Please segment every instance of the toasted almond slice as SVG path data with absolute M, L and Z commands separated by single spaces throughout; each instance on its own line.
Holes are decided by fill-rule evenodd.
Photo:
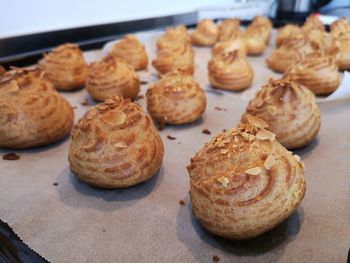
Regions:
M 228 151 L 228 149 L 221 149 L 220 153 L 222 154 L 226 154 Z
M 110 124 L 115 125 L 121 125 L 125 123 L 127 116 L 123 111 L 117 110 L 110 110 L 112 111 L 105 112 L 102 116 L 103 121 Z
M 269 155 L 265 161 L 264 164 L 264 168 L 268 170 L 270 170 L 274 165 L 276 161 L 274 157 L 272 156 L 274 155 Z
M 221 148 L 221 147 L 225 147 L 225 143 L 223 142 L 221 142 L 216 145 Z
M 257 127 L 261 129 L 266 128 L 269 126 L 265 121 L 259 118 L 249 114 L 246 115 L 248 123 Z
M 263 129 L 261 130 L 256 134 L 256 138 L 262 140 L 274 140 L 275 138 L 275 134 L 267 130 Z
M 246 174 L 251 175 L 259 175 L 261 172 L 261 168 L 259 167 L 254 167 L 252 168 L 251 168 L 245 171 Z
M 268 106 L 267 109 L 268 113 L 273 116 L 276 114 L 277 110 L 278 109 L 274 106 Z
M 223 176 L 223 177 L 218 178 L 217 181 L 221 183 L 223 187 L 227 187 L 227 186 L 229 183 L 230 182 L 228 178 Z
M 118 143 L 114 144 L 115 147 L 120 148 L 127 148 L 127 144 L 124 142 L 116 142 Z

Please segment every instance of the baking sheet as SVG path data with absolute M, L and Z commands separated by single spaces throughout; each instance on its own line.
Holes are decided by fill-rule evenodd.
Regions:
M 205 91 L 208 100 L 206 112 L 201 119 L 192 124 L 183 126 L 168 126 L 160 132 L 165 148 L 163 163 L 157 175 L 144 184 L 121 190 L 104 190 L 91 187 L 77 180 L 70 171 L 67 158 L 70 141 L 68 137 L 54 145 L 16 152 L 21 156 L 20 160 L 14 161 L 0 160 L 0 217 L 8 223 L 25 242 L 44 257 L 53 262 L 212 262 L 213 256 L 218 256 L 221 262 L 345 262 L 350 245 L 350 175 L 348 162 L 350 155 L 350 101 L 344 100 L 320 104 L 322 115 L 321 130 L 316 140 L 309 146 L 297 152 L 305 163 L 307 186 L 306 196 L 297 211 L 275 229 L 253 240 L 242 242 L 228 241 L 205 232 L 192 215 L 189 197 L 189 180 L 186 168 L 192 155 L 214 135 L 237 124 L 249 98 L 271 77 L 280 77 L 265 66 L 264 59 L 272 50 L 271 44 L 262 57 L 248 57 L 254 68 L 254 82 L 250 89 L 242 93 L 214 90 L 208 85 L 206 68 L 210 55 L 209 48 L 195 48 L 197 65 L 195 77 Z M 62 93 L 75 108 L 75 122 L 89 108 L 80 104 L 86 99 L 92 102 L 84 89 L 76 92 Z M 155 40 L 162 32 L 155 31 L 137 34 L 145 43 L 151 61 L 155 56 Z M 148 71 L 140 72 L 140 79 L 151 83 L 158 78 L 151 64 Z M 95 60 L 104 54 L 101 50 L 84 53 L 88 62 Z M 212 134 L 208 135 L 202 133 L 202 129 L 209 129 Z M 148 85 L 142 85 L 141 94 L 146 92 Z M 139 103 L 145 108 L 145 99 L 140 99 Z M 174 136 L 176 140 L 167 140 L 167 135 Z M 0 150 L 0 155 L 11 151 Z M 182 200 L 186 203 L 183 207 L 178 202 Z

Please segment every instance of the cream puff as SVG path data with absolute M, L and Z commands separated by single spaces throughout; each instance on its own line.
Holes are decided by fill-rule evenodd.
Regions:
M 331 93 L 337 89 L 340 83 L 340 75 L 338 72 L 338 67 L 333 58 L 329 56 L 319 52 L 315 52 L 308 55 L 304 58 L 293 65 L 287 70 L 286 75 L 292 78 L 296 82 L 308 88 L 316 95 L 322 95 Z
M 273 26 L 271 21 L 268 17 L 262 16 L 255 16 L 252 21 L 252 22 L 249 27 L 255 27 L 257 26 L 262 28 L 263 29 L 262 32 L 261 32 L 266 44 L 268 44 L 271 34 L 272 28 Z
M 292 38 L 296 36 L 303 36 L 303 34 L 301 28 L 296 25 L 288 24 L 278 29 L 277 32 L 276 36 L 276 40 L 275 42 L 277 47 L 281 46 L 286 40 Z
M 209 81 L 213 87 L 220 89 L 237 91 L 242 90 L 247 88 L 251 85 L 253 78 L 254 74 L 251 66 L 245 57 L 239 55 L 238 51 L 234 51 L 227 53 L 223 53 L 214 57 L 209 61 L 208 66 L 208 75 Z
M 110 52 L 110 54 L 114 56 L 118 59 L 120 59 L 124 60 L 129 64 L 134 67 L 135 70 L 140 70 L 147 69 L 148 61 L 148 57 L 144 46 L 134 35 L 128 34 L 113 46 Z
M 158 132 L 153 124 L 151 117 L 143 111 L 140 105 L 132 102 L 128 99 L 123 99 L 119 97 L 114 97 L 89 109 L 73 128 L 71 144 L 69 150 L 69 160 L 70 168 L 74 174 L 81 180 L 94 186 L 106 188 L 123 188 L 135 185 L 145 181 L 149 179 L 156 174 L 161 165 L 164 152 L 162 141 Z
M 0 80 L 0 147 L 18 149 L 22 149 L 46 145 L 57 141 L 69 134 L 73 124 L 74 115 L 73 110 L 68 101 L 58 94 L 44 72 L 36 68 L 26 69 L 16 68 L 5 73 Z
M 276 135 L 276 139 L 287 149 L 293 149 L 302 147 L 307 145 L 316 137 L 320 127 L 320 109 L 316 103 L 315 96 L 309 89 L 290 79 L 286 78 L 281 80 L 271 80 L 258 91 L 254 97 L 249 103 L 245 113 L 242 117 L 242 122 L 247 122 L 247 115 L 252 115 L 262 119 L 268 124 L 268 130 Z
M 184 124 L 192 122 L 196 120 L 204 113 L 206 106 L 206 98 L 204 93 L 197 82 L 196 82 L 191 75 L 186 74 L 179 72 L 171 72 L 162 77 L 159 81 L 155 83 L 148 89 L 146 94 L 147 102 L 147 110 L 154 120 L 164 124 Z
M 272 229 L 290 216 L 301 202 L 304 196 L 306 187 L 303 165 L 298 157 L 287 150 L 276 140 L 274 134 L 266 130 L 267 124 L 260 119 L 252 117 L 249 123 L 240 125 L 236 128 L 215 137 L 194 155 L 191 159 L 191 164 L 187 167 L 190 179 L 190 194 L 193 214 L 206 230 L 216 235 L 235 240 L 242 240 L 254 238 Z
M 350 32 L 340 32 L 338 36 L 333 38 L 334 42 L 334 45 L 332 49 L 329 53 L 332 57 L 333 56 L 338 66 L 339 70 L 350 70 Z
M 86 88 L 88 92 L 94 100 L 99 101 L 103 101 L 111 98 L 115 96 L 120 96 L 126 98 L 132 98 L 137 96 L 140 90 L 140 83 L 138 75 L 135 72 L 133 67 L 124 61 L 118 59 L 110 55 L 103 58 L 98 61 L 91 63 L 88 68 L 88 74 L 86 82 Z
M 299 36 L 297 37 L 291 38 L 285 41 L 278 49 L 273 51 L 273 52 L 266 60 L 268 67 L 273 70 L 280 73 L 284 73 L 286 70 L 288 68 L 299 60 L 303 58 L 308 54 L 312 53 L 314 50 L 309 40 L 304 37 Z
M 228 53 L 237 50 L 240 56 L 246 56 L 247 52 L 246 47 L 246 42 L 244 37 L 238 34 L 235 38 L 231 38 L 227 40 L 217 42 L 213 47 L 211 51 L 211 53 L 213 57 L 222 53 Z
M 157 47 L 158 50 L 171 48 L 170 49 L 174 48 L 174 46 L 183 45 L 190 45 L 191 43 L 191 38 L 185 26 L 181 25 L 178 26 L 169 28 L 168 28 L 163 35 L 158 38 L 156 43 Z
M 344 17 L 341 18 L 333 22 L 330 26 L 331 33 L 333 37 L 338 37 L 341 33 L 346 32 L 350 32 L 350 23 L 348 19 Z
M 83 87 L 84 86 L 87 74 L 87 66 L 84 59 L 83 54 L 77 45 L 73 44 L 65 44 L 57 47 L 43 57 L 38 63 L 39 68 L 44 71 L 45 71 L 48 77 L 53 83 L 55 88 L 61 90 L 75 90 Z
M 240 20 L 238 19 L 225 19 L 218 27 L 218 39 L 219 41 L 223 41 L 228 40 L 232 38 L 235 38 L 238 33 L 239 33 L 240 29 Z
M 165 74 L 175 70 L 179 70 L 188 74 L 193 74 L 195 69 L 194 62 L 194 52 L 191 46 L 187 44 L 177 45 L 173 48 L 169 48 L 161 49 L 158 53 L 156 59 L 152 60 L 152 64 L 157 71 L 161 74 Z
M 199 21 L 195 30 L 191 35 L 191 40 L 193 45 L 200 46 L 212 46 L 217 42 L 219 35 L 219 30 L 217 26 L 212 20 L 208 19 L 204 19 L 200 21 Z
M 266 37 L 264 31 L 265 29 L 261 26 L 249 26 L 244 33 L 245 40 L 247 53 L 249 55 L 259 55 L 263 53 L 267 46 L 266 43 Z
M 308 32 L 313 30 L 317 30 L 324 31 L 324 26 L 322 22 L 316 14 L 311 14 L 313 15 L 308 16 L 302 27 L 302 28 L 304 32 Z

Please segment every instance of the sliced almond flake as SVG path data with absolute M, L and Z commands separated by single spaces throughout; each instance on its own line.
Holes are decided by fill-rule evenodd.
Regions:
M 238 146 L 239 145 L 234 145 L 236 144 L 232 145 L 232 148 L 237 148 Z
M 267 109 L 268 113 L 273 116 L 276 114 L 277 110 L 278 109 L 274 106 L 268 106 Z
M 274 157 L 272 156 L 274 155 L 269 155 L 265 161 L 264 164 L 264 168 L 268 170 L 270 170 L 274 165 L 276 161 Z
M 246 115 L 248 123 L 257 127 L 261 129 L 263 128 L 267 128 L 269 125 L 263 120 L 259 118 L 249 114 Z
M 234 142 L 236 142 L 236 144 L 239 140 L 236 135 L 235 137 L 234 135 Z
M 230 142 L 230 139 L 229 138 L 224 140 L 221 142 L 225 144 Z
M 274 140 L 275 138 L 275 134 L 267 130 L 263 129 L 261 130 L 256 134 L 256 138 L 260 140 Z
M 246 174 L 251 175 L 259 175 L 261 172 L 261 168 L 259 167 L 254 167 L 252 168 L 251 168 L 245 171 Z
M 247 141 L 249 141 L 250 137 L 248 133 L 244 132 L 240 133 L 240 135 Z
M 220 153 L 222 154 L 226 154 L 228 151 L 228 149 L 221 149 Z
M 115 147 L 120 148 L 127 148 L 127 144 L 124 142 L 116 142 L 118 143 L 114 144 Z
M 221 142 L 216 145 L 221 148 L 221 147 L 225 147 L 225 143 Z
M 221 183 L 223 187 L 227 187 L 227 186 L 229 183 L 230 182 L 228 178 L 223 176 L 223 177 L 218 178 L 217 181 Z

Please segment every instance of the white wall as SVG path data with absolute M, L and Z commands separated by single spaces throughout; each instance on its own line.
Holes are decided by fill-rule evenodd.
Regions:
M 0 38 L 6 37 L 68 28 L 123 21 L 128 20 L 175 14 L 193 11 L 200 7 L 219 5 L 228 5 L 236 0 L 177 0 L 173 1 L 161 0 L 68 0 L 10 0 L 6 1 L 2 0 L 1 3 L 0 27 Z

